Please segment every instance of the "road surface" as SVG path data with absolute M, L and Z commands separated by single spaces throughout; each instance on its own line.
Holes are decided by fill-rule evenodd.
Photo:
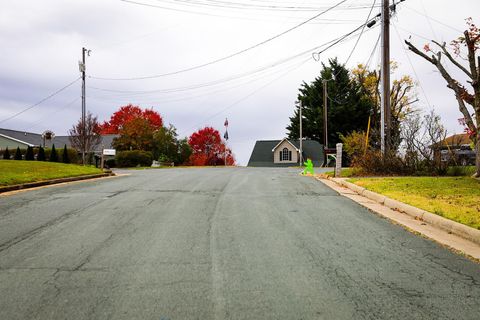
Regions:
M 0 319 L 173 319 L 480 319 L 480 265 L 451 252 L 431 241 L 410 233 L 341 196 L 312 178 L 300 176 L 296 169 L 208 168 L 128 171 L 128 176 L 51 187 L 0 197 Z

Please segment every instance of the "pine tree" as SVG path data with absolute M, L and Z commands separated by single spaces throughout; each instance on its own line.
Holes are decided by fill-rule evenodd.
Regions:
M 33 147 L 29 146 L 28 146 L 25 157 L 25 160 L 33 161 L 34 160 L 34 156 Z
M 19 147 L 17 147 L 16 152 L 14 156 L 14 160 L 22 160 L 22 155 Z
M 8 147 L 7 147 L 3 155 L 3 159 L 8 160 L 9 160 L 11 156 L 10 155 L 10 151 L 9 153 Z
M 44 148 L 40 146 L 38 152 L 37 157 L 37 161 L 46 161 Z
M 56 151 L 55 146 L 53 143 L 50 155 L 50 157 L 49 161 L 52 162 L 57 162 L 59 161 L 57 152 Z
M 67 147 L 65 144 L 64 147 L 62 157 L 62 162 L 65 163 L 70 163 L 70 161 L 68 153 Z

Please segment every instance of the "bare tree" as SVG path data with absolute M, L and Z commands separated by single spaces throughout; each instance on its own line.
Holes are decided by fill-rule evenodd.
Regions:
M 93 152 L 97 146 L 101 143 L 100 127 L 97 118 L 93 116 L 89 111 L 86 116 L 85 123 L 84 127 L 81 118 L 77 124 L 73 126 L 71 130 L 69 130 L 69 139 L 71 146 L 80 152 L 84 150 L 86 153 Z M 85 137 L 85 139 L 82 138 Z
M 477 52 L 480 46 L 480 31 L 469 18 L 467 21 L 468 29 L 464 31 L 463 36 L 451 42 L 453 54 L 447 49 L 445 42 L 441 43 L 431 40 L 438 48 L 436 51 L 432 50 L 428 44 L 423 48 L 427 53 L 432 52 L 431 56 L 421 51 L 410 42 L 405 39 L 405 42 L 410 50 L 427 61 L 436 66 L 440 73 L 447 83 L 447 87 L 454 91 L 460 112 L 463 114 L 466 125 L 475 145 L 476 153 L 476 176 L 480 178 L 480 130 L 477 129 L 480 122 L 480 57 L 478 57 Z M 473 93 L 469 92 L 465 86 L 451 76 L 445 67 L 445 62 L 441 61 L 443 56 L 447 58 L 449 62 L 468 76 L 468 84 L 473 88 Z M 465 46 L 467 50 L 467 56 L 466 61 L 469 63 L 467 67 L 460 62 L 461 46 Z M 473 108 L 473 113 L 470 112 Z

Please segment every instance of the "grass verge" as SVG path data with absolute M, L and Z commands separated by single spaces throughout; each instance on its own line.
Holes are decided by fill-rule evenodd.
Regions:
M 0 160 L 0 186 L 5 186 L 33 182 L 62 178 L 102 173 L 102 171 L 94 167 L 69 164 L 36 161 L 14 160 Z
M 384 177 L 382 178 L 352 178 L 347 181 L 349 181 L 370 190 L 447 218 L 480 230 L 480 181 L 469 177 Z

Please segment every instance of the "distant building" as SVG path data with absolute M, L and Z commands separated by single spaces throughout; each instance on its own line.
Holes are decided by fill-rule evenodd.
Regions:
M 285 138 L 281 140 L 260 140 L 256 142 L 247 166 L 256 167 L 286 167 L 300 165 L 300 147 L 299 140 L 292 140 Z M 312 161 L 315 167 L 322 166 L 324 157 L 323 146 L 319 142 L 312 140 L 302 140 L 302 153 L 304 161 L 309 157 Z
M 51 148 L 54 143 L 57 149 L 62 148 L 66 145 L 68 149 L 72 147 L 69 140 L 69 136 L 56 136 L 50 140 L 45 140 L 42 138 L 42 134 L 0 128 L 0 150 L 4 150 L 8 147 L 9 150 L 13 150 L 18 147 L 25 150 L 28 146 L 35 147 L 43 146 L 41 147 Z M 102 147 L 107 148 L 112 148 L 113 139 L 119 135 L 102 135 L 102 140 L 94 151 L 96 153 L 101 153 Z

